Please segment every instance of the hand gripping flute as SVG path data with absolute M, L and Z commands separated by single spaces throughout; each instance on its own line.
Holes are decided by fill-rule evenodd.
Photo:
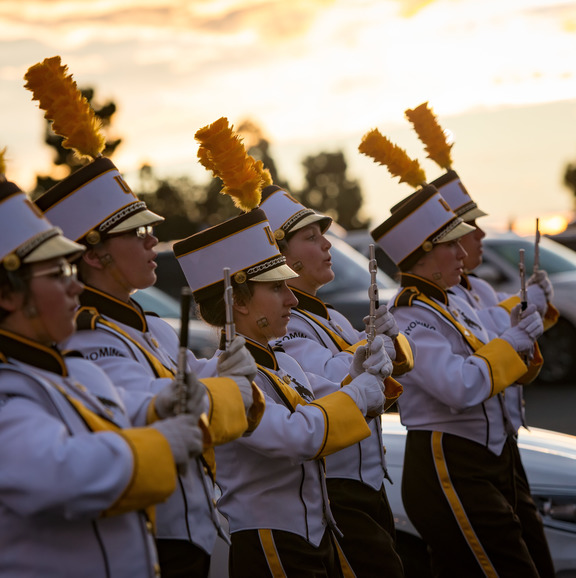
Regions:
M 379 301 L 377 279 L 376 277 L 378 268 L 375 256 L 375 245 L 370 243 L 369 250 L 369 269 L 371 280 L 368 292 L 369 298 L 369 320 L 366 332 L 367 347 L 366 352 L 367 358 L 370 354 L 371 345 L 376 335 L 375 325 L 376 315 L 376 311 L 379 305 Z
M 178 356 L 177 363 L 177 370 L 175 378 L 177 385 L 179 394 L 179 398 L 175 413 L 178 414 L 186 413 L 186 407 L 188 396 L 187 363 L 190 307 L 191 309 L 192 291 L 188 286 L 182 288 L 181 293 L 181 312 Z M 204 448 L 208 447 L 211 442 L 211 435 L 209 431 L 208 419 L 205 413 L 201 413 L 198 424 L 203 434 Z
M 233 315 L 233 289 L 231 284 L 230 269 L 226 267 L 223 269 L 224 277 L 224 294 L 225 316 L 225 335 L 226 351 L 228 349 L 235 336 L 235 327 Z

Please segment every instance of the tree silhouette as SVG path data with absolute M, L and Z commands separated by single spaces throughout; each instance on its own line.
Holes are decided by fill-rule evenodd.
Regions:
M 346 230 L 362 229 L 368 226 L 368 220 L 364 220 L 358 215 L 363 203 L 361 188 L 356 180 L 349 180 L 346 175 L 347 165 L 343 152 L 339 151 L 334 153 L 322 152 L 316 155 L 306 157 L 302 164 L 305 169 L 306 186 L 297 196 L 304 205 L 314 209 L 331 217 Z

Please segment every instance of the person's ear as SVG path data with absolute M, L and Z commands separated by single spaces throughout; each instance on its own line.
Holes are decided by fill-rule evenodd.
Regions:
M 24 294 L 20 292 L 15 291 L 8 287 L 4 287 L 0 289 L 0 307 L 6 311 L 12 313 L 22 308 L 24 301 Z
M 100 255 L 97 250 L 93 248 L 89 248 L 82 254 L 81 259 L 89 266 L 95 269 L 100 270 L 104 269 L 108 263 L 106 261 L 106 257 L 109 257 L 110 254 Z

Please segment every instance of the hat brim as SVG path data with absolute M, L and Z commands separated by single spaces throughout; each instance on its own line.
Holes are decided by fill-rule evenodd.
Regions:
M 466 223 L 462 222 L 452 229 L 447 234 L 437 241 L 438 244 L 444 243 L 456 240 L 476 230 L 476 228 Z
M 332 218 L 324 215 L 314 214 L 310 214 L 305 217 L 299 221 L 290 229 L 289 234 L 301 229 L 311 224 L 319 222 L 320 226 L 321 232 L 323 234 L 328 230 L 332 223 Z
M 476 207 L 460 215 L 459 215 L 462 220 L 466 222 L 469 222 L 481 217 L 483 217 L 489 215 L 477 207 Z
M 142 226 L 152 225 L 164 221 L 165 219 L 149 210 L 147 209 L 135 213 L 124 220 L 117 225 L 107 230 L 105 234 L 120 233 L 136 229 Z
M 300 276 L 295 272 L 287 265 L 284 264 L 277 267 L 268 270 L 255 276 L 250 278 L 250 281 L 261 282 L 270 282 L 286 280 L 298 277 Z
M 82 245 L 70 240 L 62 235 L 58 234 L 50 238 L 45 242 L 40 245 L 25 257 L 23 259 L 23 263 L 33 263 L 52 259 L 60 257 L 66 257 L 79 256 L 86 248 Z

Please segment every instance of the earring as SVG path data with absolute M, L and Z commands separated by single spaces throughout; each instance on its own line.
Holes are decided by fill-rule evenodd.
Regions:
M 265 328 L 269 326 L 269 323 L 266 317 L 262 317 L 257 320 L 257 324 L 260 329 L 261 329 Z
M 303 265 L 301 261 L 297 261 L 292 265 L 292 269 L 297 272 L 303 269 Z

